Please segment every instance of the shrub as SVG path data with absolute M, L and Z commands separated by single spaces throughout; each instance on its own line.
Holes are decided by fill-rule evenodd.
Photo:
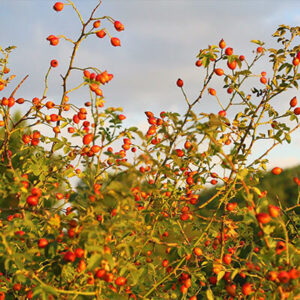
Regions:
M 66 72 L 62 77 L 62 94 L 60 102 L 47 99 L 47 80 L 59 62 L 52 60 L 45 78 L 45 88 L 42 97 L 35 95 L 30 99 L 16 98 L 20 88 L 27 77 L 20 81 L 11 94 L 2 97 L 0 110 L 3 117 L 0 148 L 1 170 L 0 299 L 160 299 L 230 299 L 250 296 L 254 299 L 293 299 L 299 294 L 299 217 L 295 213 L 300 199 L 290 199 L 289 208 L 278 199 L 269 199 L 268 194 L 257 187 L 262 173 L 266 168 L 268 153 L 278 145 L 291 140 L 290 134 L 299 127 L 297 99 L 285 104 L 286 112 L 277 113 L 275 98 L 291 88 L 298 88 L 300 48 L 294 41 L 300 34 L 299 28 L 281 25 L 273 35 L 277 39 L 278 48 L 268 49 L 263 42 L 254 40 L 257 48 L 251 59 L 238 54 L 223 41 L 200 51 L 195 64 L 204 75 L 198 97 L 192 100 L 187 96 L 182 78 L 174 82 L 174 88 L 180 89 L 188 109 L 182 116 L 173 112 L 161 112 L 159 116 L 149 111 L 145 112 L 150 126 L 145 134 L 136 127 L 124 128 L 122 108 L 104 107 L 102 86 L 108 84 L 114 75 L 95 67 L 81 68 L 74 65 L 74 58 L 82 42 L 87 38 L 102 38 L 104 43 L 110 38 L 112 46 L 120 46 L 119 38 L 110 36 L 108 22 L 119 32 L 125 29 L 122 23 L 108 16 L 95 17 L 100 1 L 85 22 L 72 1 L 67 0 L 67 6 L 58 1 L 53 8 L 62 15 L 64 10 L 73 8 L 82 23 L 82 30 L 75 42 L 63 35 L 50 35 L 47 39 L 52 46 L 59 46 L 64 40 L 72 44 L 73 50 Z M 14 46 L 1 50 L 0 90 L 4 93 L 14 77 L 7 67 L 8 57 Z M 82 108 L 72 104 L 72 92 L 84 87 L 89 87 L 90 100 Z M 196 113 L 194 108 L 204 101 L 218 101 L 220 112 Z M 272 72 L 256 74 L 252 69 L 262 59 L 268 59 Z M 82 72 L 82 79 L 77 86 L 69 87 L 69 78 L 72 72 Z M 200 196 L 207 184 L 216 186 L 213 195 L 203 200 Z M 261 153 L 256 153 L 254 146 L 266 140 L 273 143 Z M 18 104 L 26 111 L 15 120 L 11 117 Z M 221 80 L 227 96 L 216 89 L 214 80 Z M 47 130 L 38 129 L 42 125 L 53 130 L 52 137 Z M 283 171 L 278 167 L 272 171 L 274 177 Z M 80 182 L 76 187 L 71 178 L 79 178 Z

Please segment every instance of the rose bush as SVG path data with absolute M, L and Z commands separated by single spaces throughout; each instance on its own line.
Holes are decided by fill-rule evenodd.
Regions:
M 266 169 L 269 152 L 278 145 L 291 140 L 290 134 L 299 128 L 299 108 L 296 96 L 290 101 L 285 98 L 283 112 L 277 112 L 278 96 L 290 89 L 298 88 L 299 78 L 300 46 L 295 42 L 300 34 L 300 28 L 281 25 L 273 35 L 278 43 L 278 48 L 267 48 L 262 41 L 252 41 L 256 46 L 252 58 L 237 53 L 223 40 L 200 51 L 195 64 L 204 75 L 197 99 L 190 99 L 184 89 L 184 80 L 178 78 L 177 83 L 188 109 L 182 116 L 177 113 L 164 111 L 157 115 L 150 111 L 145 112 L 150 126 L 145 134 L 136 127 L 124 128 L 122 121 L 126 118 L 121 108 L 105 107 L 102 86 L 113 80 L 113 74 L 95 67 L 82 68 L 75 65 L 74 58 L 82 42 L 87 38 L 99 38 L 115 47 L 121 45 L 120 39 L 111 35 L 108 23 L 112 23 L 112 30 L 124 31 L 124 24 L 108 16 L 96 17 L 101 0 L 85 21 L 71 0 L 66 3 L 58 2 L 52 8 L 62 15 L 65 9 L 73 9 L 82 24 L 82 29 L 75 41 L 63 35 L 51 35 L 46 38 L 51 46 L 57 46 L 64 41 L 72 44 L 73 48 L 67 69 L 62 78 L 62 93 L 60 101 L 48 99 L 48 79 L 60 61 L 52 60 L 45 78 L 43 96 L 33 95 L 31 100 L 18 95 L 27 76 L 18 83 L 10 94 L 6 94 L 6 85 L 11 85 L 14 78 L 7 66 L 9 55 L 14 47 L 1 48 L 2 57 L 0 61 L 1 121 L 0 246 L 0 299 L 268 299 L 294 299 L 299 296 L 299 217 L 296 213 L 300 199 L 291 199 L 288 208 L 278 199 L 269 199 L 266 191 L 260 190 L 257 186 Z M 81 108 L 72 103 L 72 92 L 88 86 L 90 99 Z M 220 112 L 196 113 L 194 109 L 205 101 L 218 101 Z M 208 184 L 217 187 L 213 195 L 200 203 L 199 196 Z M 82 80 L 75 86 L 70 86 L 69 79 L 72 72 L 82 72 Z M 255 146 L 266 141 L 272 143 L 261 153 L 257 153 Z M 270 71 L 252 71 L 264 60 Z M 284 170 L 276 166 L 272 171 L 275 177 Z M 221 81 L 226 93 L 215 87 L 217 81 Z M 81 181 L 76 187 L 70 180 L 77 176 Z M 22 108 L 23 114 L 14 117 L 14 111 Z M 294 179 L 294 184 L 299 186 L 299 178 Z

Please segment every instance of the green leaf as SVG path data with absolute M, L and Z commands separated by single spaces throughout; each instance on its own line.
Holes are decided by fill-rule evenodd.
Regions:
M 203 65 L 206 69 L 208 65 L 209 65 L 210 61 L 208 57 L 203 57 L 202 62 Z
M 272 233 L 275 229 L 275 226 L 267 225 L 265 226 L 264 227 L 264 233 L 266 233 L 268 235 Z
M 95 254 L 94 254 L 89 258 L 87 268 L 89 270 L 93 270 L 100 262 L 102 258 L 102 255 L 101 255 L 97 253 Z
M 130 275 L 132 276 L 130 276 L 132 280 L 132 284 L 135 285 L 138 283 L 139 277 L 139 273 L 135 270 L 130 270 Z
M 63 128 L 67 126 L 68 125 L 70 124 L 67 122 L 65 122 L 59 126 L 62 128 Z
M 292 67 L 292 65 L 291 64 L 287 64 L 286 71 L 285 70 L 286 75 L 291 71 Z
M 42 288 L 40 287 L 42 286 L 37 286 L 39 287 L 34 288 L 33 295 L 33 299 L 38 299 L 38 298 L 43 292 Z
M 259 40 L 251 40 L 251 42 L 261 46 L 264 45 L 264 42 L 263 42 Z
M 231 276 L 231 280 L 233 280 L 237 274 L 238 274 L 240 270 L 239 269 L 235 269 L 231 274 L 230 278 Z
M 252 72 L 248 70 L 243 70 L 239 72 L 236 72 L 236 73 L 241 75 L 248 76 L 252 74 Z M 240 64 L 239 66 L 241 67 Z M 240 60 L 239 61 L 240 63 Z
M 260 189 L 256 187 L 252 187 L 252 190 L 258 195 L 262 194 L 261 193 Z
M 21 274 L 17 274 L 19 275 L 16 275 L 16 281 L 20 282 L 21 283 L 25 283 L 27 279 L 25 275 Z
M 108 298 L 108 299 L 113 300 L 126 300 L 129 298 L 124 296 L 123 296 L 118 293 L 119 294 L 114 293 L 110 293 L 108 296 L 107 294 Z
M 58 296 L 58 295 L 54 288 L 50 286 L 42 285 L 44 286 L 41 286 L 44 291 L 48 294 L 55 295 L 53 296 Z
M 209 289 L 207 289 L 206 294 L 208 300 L 214 300 L 214 296 L 212 291 L 209 287 Z
M 248 169 L 246 168 L 242 169 L 237 175 L 237 176 L 239 179 L 243 179 L 247 176 L 248 172 Z
M 298 82 L 297 81 L 293 81 L 292 83 L 298 90 Z
M 220 281 L 224 276 L 225 275 L 225 271 L 220 271 L 217 276 L 217 281 Z
M 288 64 L 286 63 L 285 63 L 281 65 L 278 70 L 279 72 L 285 68 L 286 68 Z
M 56 143 L 53 148 L 55 152 L 56 151 L 60 149 L 64 146 L 64 143 L 60 141 L 61 142 Z
M 186 252 L 184 247 L 179 247 L 181 248 L 178 248 L 177 252 L 180 257 L 183 257 L 184 256 Z

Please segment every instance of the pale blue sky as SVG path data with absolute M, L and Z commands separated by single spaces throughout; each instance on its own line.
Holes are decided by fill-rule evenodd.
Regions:
M 175 83 L 178 77 L 184 79 L 187 93 L 191 99 L 195 98 L 200 88 L 201 78 L 200 71 L 194 65 L 199 49 L 218 43 L 221 38 L 238 53 L 250 57 L 255 46 L 250 43 L 250 39 L 259 39 L 267 42 L 270 46 L 274 45 L 271 36 L 279 24 L 300 25 L 300 1 L 268 1 L 238 0 L 234 1 L 183 0 L 104 0 L 97 16 L 109 15 L 125 24 L 125 32 L 117 33 L 110 24 L 106 23 L 112 34 L 121 39 L 122 46 L 114 49 L 107 38 L 101 40 L 95 37 L 89 38 L 79 50 L 76 66 L 95 66 L 113 73 L 115 77 L 113 81 L 103 89 L 110 106 L 122 106 L 127 117 L 126 124 L 144 126 L 144 111 L 150 110 L 157 114 L 163 110 L 184 112 L 185 102 Z M 58 102 L 60 95 L 60 82 L 59 74 L 64 72 L 71 48 L 69 44 L 63 41 L 56 47 L 50 47 L 45 38 L 51 34 L 57 35 L 62 34 L 75 38 L 79 31 L 79 24 L 71 8 L 67 7 L 58 14 L 51 8 L 56 1 L 40 0 L 0 0 L 1 46 L 15 45 L 18 47 L 11 56 L 10 67 L 19 79 L 28 73 L 31 75 L 20 91 L 19 96 L 30 98 L 41 95 L 43 88 L 43 79 L 40 75 L 46 73 L 50 59 L 57 58 L 60 64 L 49 80 L 49 98 Z M 280 146 L 271 155 L 272 165 L 289 166 L 300 162 L 300 136 L 299 132 L 294 135 L 293 144 Z M 86 16 L 98 1 L 92 0 L 74 0 L 80 11 Z M 300 99 L 299 91 L 293 91 L 281 100 L 279 105 L 283 109 L 288 107 L 289 99 L 297 94 Z M 87 94 L 85 90 L 70 99 L 78 105 L 86 101 Z M 217 104 L 206 101 L 199 109 L 214 112 L 219 110 Z M 261 65 L 258 70 L 265 67 Z

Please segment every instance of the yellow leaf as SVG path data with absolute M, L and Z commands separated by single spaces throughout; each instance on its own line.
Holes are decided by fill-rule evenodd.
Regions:
M 49 222 L 48 220 L 49 225 L 54 226 L 52 227 L 58 228 L 60 227 L 61 219 L 59 215 L 57 214 L 55 214 L 55 216 L 50 218 Z

